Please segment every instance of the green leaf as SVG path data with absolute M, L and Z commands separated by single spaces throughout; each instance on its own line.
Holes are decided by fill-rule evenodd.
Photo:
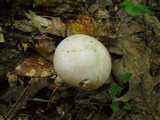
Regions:
M 133 2 L 128 1 L 126 2 L 122 2 L 120 5 L 125 7 L 125 10 L 128 14 L 133 15 L 140 15 L 142 11 L 138 8 L 137 8 Z
M 127 103 L 124 103 L 123 109 L 126 110 L 131 110 L 131 104 L 129 102 L 125 102 Z
M 127 1 L 125 2 L 121 2 L 120 5 L 125 7 L 128 6 L 134 6 L 133 2 Z
M 126 6 L 126 8 L 125 9 L 128 14 L 133 15 L 139 15 L 143 12 L 138 8 L 137 8 L 134 6 Z
M 110 103 L 110 108 L 113 110 L 119 110 L 119 102 L 115 102 L 111 104 Z
M 122 82 L 125 83 L 129 82 L 130 78 L 131 80 L 132 73 L 124 73 L 120 75 L 120 80 L 124 81 Z
M 119 85 L 115 83 L 111 83 L 110 88 L 109 86 L 110 94 L 110 98 L 115 98 L 120 92 L 121 94 L 122 89 Z
M 143 13 L 143 12 L 146 13 L 151 14 L 152 12 L 147 6 L 139 4 L 134 4 L 134 3 L 130 1 L 128 1 L 120 3 L 120 5 L 125 7 L 125 10 L 128 14 L 133 15 L 139 15 Z
M 152 12 L 148 7 L 140 4 L 139 4 L 135 6 L 145 13 L 151 14 Z

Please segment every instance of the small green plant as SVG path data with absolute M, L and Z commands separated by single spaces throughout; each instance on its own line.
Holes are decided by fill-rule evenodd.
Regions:
M 130 81 L 132 74 L 133 73 L 124 73 L 120 75 L 120 80 L 124 83 L 126 83 Z
M 122 87 L 118 85 L 118 84 L 114 82 L 114 83 L 111 84 L 109 88 L 110 92 L 110 98 L 114 98 L 118 96 L 116 95 L 119 95 L 121 93 L 122 89 Z
M 120 5 L 125 7 L 126 12 L 130 15 L 141 15 L 143 13 L 152 14 L 153 13 L 147 6 L 140 4 L 134 4 L 134 3 L 130 1 L 126 1 L 121 3 L 120 4 Z
M 131 104 L 129 102 L 125 102 L 123 106 L 123 109 L 126 110 L 131 110 Z
M 112 102 L 114 103 L 110 104 L 110 108 L 113 110 L 119 110 L 120 109 L 119 104 L 119 102 Z
M 120 108 L 120 102 L 118 101 L 114 102 L 114 99 L 118 97 L 122 91 L 123 89 L 121 86 L 114 82 L 110 84 L 109 89 L 110 92 L 109 97 L 112 101 L 111 105 L 110 103 L 110 108 L 114 110 L 119 110 Z M 120 80 L 123 81 L 121 82 L 125 84 L 129 82 L 131 78 L 132 74 L 133 73 L 124 73 L 120 75 Z M 126 110 L 131 110 L 131 104 L 128 102 L 124 102 L 126 103 L 121 103 L 123 109 Z
M 110 108 L 115 111 L 116 111 L 120 109 L 120 102 L 113 102 L 110 104 Z M 124 102 L 126 103 L 122 103 L 122 105 L 124 110 L 131 110 L 131 104 L 128 102 Z

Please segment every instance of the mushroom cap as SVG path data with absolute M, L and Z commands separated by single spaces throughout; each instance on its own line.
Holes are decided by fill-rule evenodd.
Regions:
M 84 90 L 93 90 L 98 88 L 104 84 L 108 78 L 110 74 L 111 70 L 111 60 L 108 51 L 103 44 L 96 39 L 92 37 L 87 35 L 78 34 L 76 35 L 72 35 L 66 38 L 62 41 L 60 42 L 55 51 L 54 58 L 53 62 L 55 71 L 60 78 L 66 83 L 72 86 L 74 86 Z

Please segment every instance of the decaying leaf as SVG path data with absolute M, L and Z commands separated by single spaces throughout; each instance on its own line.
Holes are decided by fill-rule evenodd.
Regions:
M 52 25 L 51 21 L 43 17 L 39 16 L 38 16 L 33 12 L 30 10 L 29 13 L 25 13 L 26 17 L 29 19 L 31 19 L 35 27 L 39 29 L 39 31 L 41 27 L 48 27 Z
M 133 77 L 131 81 L 130 79 L 130 86 L 127 97 L 124 96 L 123 99 L 124 100 L 134 99 L 139 92 L 136 91 L 138 90 L 137 88 L 140 83 L 141 80 L 140 79 L 148 69 L 149 65 L 150 65 L 149 60 L 150 62 L 150 50 L 145 47 L 147 47 L 143 41 L 144 40 L 140 40 L 140 38 L 133 34 L 140 31 L 141 31 L 141 29 L 136 22 L 129 26 L 124 19 L 124 23 L 121 23 L 119 31 L 117 35 L 118 43 L 119 48 L 120 48 L 123 53 L 123 57 L 120 61 L 119 59 L 115 60 L 113 66 L 113 70 L 118 79 L 121 79 L 116 75 L 123 73 L 128 72 L 132 73 Z M 127 17 L 128 21 L 130 21 L 129 17 L 128 19 Z M 127 33 L 126 35 L 126 31 L 127 29 Z
M 15 21 L 13 25 L 15 28 L 21 31 L 26 32 L 34 32 L 36 29 L 33 25 L 31 21 L 25 20 L 21 20 L 19 21 Z
M 54 72 L 52 62 L 47 61 L 43 58 L 39 56 L 32 56 L 28 58 L 27 58 L 15 68 L 15 69 L 12 73 L 23 76 L 36 77 L 44 77 L 49 76 L 54 74 Z
M 53 61 L 53 56 L 55 49 L 55 47 L 54 42 L 55 44 L 54 40 L 44 35 L 41 36 L 40 34 L 39 36 L 33 37 L 35 38 L 37 42 L 35 46 L 37 51 L 46 59 L 50 61 Z
M 52 13 L 56 16 L 58 16 L 66 12 L 71 12 L 72 13 L 74 9 L 69 3 L 68 5 L 65 1 L 65 3 L 61 3 L 57 4 L 53 7 L 46 8 L 48 9 L 46 10 Z
M 106 24 L 102 25 L 99 25 L 96 20 L 92 17 L 88 15 L 80 14 L 76 16 L 76 19 L 72 20 L 73 19 L 69 20 L 67 30 L 67 36 L 74 34 L 84 34 L 92 36 L 103 37 L 108 38 L 106 37 L 111 38 L 109 37 L 115 38 L 115 36 L 107 30 L 107 28 Z
M 157 112 L 155 112 L 159 110 L 159 105 L 158 101 L 160 97 L 153 89 L 159 82 L 159 77 L 152 77 L 149 71 L 149 70 L 151 63 L 151 53 L 152 55 L 151 50 L 146 44 L 144 40 L 138 37 L 135 33 L 142 31 L 142 27 L 136 22 L 135 21 L 131 21 L 131 19 L 125 16 L 123 19 L 119 16 L 122 19 L 119 31 L 117 35 L 118 42 L 118 46 L 121 50 L 123 52 L 123 56 L 122 59 L 117 59 L 113 61 L 113 74 L 117 77 L 115 78 L 119 79 L 121 78 L 116 75 L 120 75 L 120 74 L 125 72 L 125 73 L 129 72 L 132 73 L 132 77 L 130 81 L 129 82 L 129 90 L 124 95 L 119 98 L 117 98 L 117 101 L 121 101 L 125 102 L 129 100 L 133 100 L 135 102 L 133 106 L 137 108 L 136 109 L 139 114 L 132 113 L 131 115 L 133 119 L 141 119 L 147 116 L 148 119 L 149 116 L 151 120 L 152 119 L 159 119 L 159 116 Z M 142 113 L 140 111 L 142 111 L 146 114 L 140 114 Z M 147 114 L 149 113 L 150 114 L 148 117 Z M 135 118 L 133 116 L 135 115 L 135 117 Z
M 66 36 L 66 24 L 62 22 L 60 18 L 53 17 L 52 20 L 52 26 L 54 29 L 47 30 L 50 31 L 48 32 L 54 35 L 56 35 L 64 37 Z M 52 31 L 51 32 L 51 30 L 52 30 Z
M 50 17 L 50 19 L 45 18 L 41 16 L 35 14 L 34 12 L 30 11 L 28 12 L 30 13 L 25 13 L 27 17 L 28 18 L 32 21 L 35 27 L 42 33 L 49 33 L 53 35 L 65 37 L 70 35 L 77 34 L 84 34 L 93 36 L 108 37 L 113 37 L 112 33 L 108 31 L 105 25 L 106 25 L 106 23 L 104 25 L 100 25 L 95 22 L 98 22 L 94 20 L 94 18 L 89 15 L 82 14 L 78 14 L 76 17 L 76 19 L 71 19 L 66 23 L 62 22 L 62 20 L 58 17 Z M 107 13 L 104 13 L 101 9 L 101 13 L 98 13 L 101 18 L 100 20 L 102 21 L 102 18 L 107 17 L 103 15 Z M 115 39 L 115 36 L 114 37 Z
M 77 34 L 85 34 L 93 36 L 96 30 L 96 25 L 94 19 L 87 15 L 83 15 L 81 14 L 77 16 L 76 20 L 70 20 L 68 26 L 69 28 L 67 30 L 67 37 L 68 35 Z
M 36 28 L 38 28 L 38 30 L 42 33 L 48 33 L 59 36 L 63 36 L 64 38 L 66 30 L 66 25 L 59 19 L 61 18 L 53 17 L 50 19 L 45 18 L 41 16 L 37 15 L 33 12 L 30 10 L 29 13 L 25 13 L 28 19 L 30 19 L 33 23 Z

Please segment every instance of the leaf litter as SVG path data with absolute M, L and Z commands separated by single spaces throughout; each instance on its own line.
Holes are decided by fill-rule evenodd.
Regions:
M 4 87 L 0 97 L 0 104 L 4 109 L 0 111 L 1 117 L 11 119 L 11 118 L 20 119 L 24 118 L 29 119 L 52 119 L 56 120 L 69 119 L 81 120 L 82 119 L 91 119 L 95 120 L 100 119 L 107 119 L 126 120 L 131 119 L 135 120 L 139 119 L 142 120 L 149 119 L 160 120 L 160 97 L 159 92 L 160 60 L 159 33 L 159 21 L 156 16 L 147 15 L 135 17 L 127 15 L 121 6 L 116 12 L 111 6 L 115 5 L 111 2 L 106 2 L 102 1 L 93 3 L 88 1 L 79 2 L 63 1 L 56 2 L 56 1 L 49 2 L 45 5 L 45 1 L 41 2 L 37 0 L 33 4 L 35 8 L 41 6 L 44 10 L 43 12 L 34 9 L 23 12 L 23 15 L 19 14 L 14 15 L 18 17 L 13 18 L 13 24 L 7 24 L 2 22 L 2 28 L 6 31 L 1 35 L 5 36 L 5 45 L 8 41 L 15 43 L 14 47 L 10 49 L 22 50 L 17 53 L 25 53 L 24 59 L 15 62 L 18 64 L 11 68 L 9 67 L 0 75 L 5 77 L 9 84 L 8 86 Z M 108 48 L 112 58 L 112 73 L 107 83 L 100 88 L 94 91 L 81 91 L 71 87 L 63 89 L 63 85 L 59 87 L 54 82 L 56 75 L 52 63 L 52 59 L 55 48 L 60 41 L 64 38 L 73 34 L 86 34 L 97 38 Z M 115 100 L 115 102 L 125 102 L 125 109 L 114 111 L 110 108 L 111 102 L 109 98 L 109 85 L 113 82 L 120 84 L 121 79 L 120 75 L 124 73 L 131 73 L 132 75 L 129 81 L 129 88 L 122 96 L 118 96 Z M 0 63 L 7 64 L 9 57 L 4 57 L 4 50 L 9 51 L 5 46 L 0 51 L 1 58 L 5 58 Z M 0 65 L 0 70 L 3 71 L 3 65 Z M 18 56 L 13 56 L 12 59 L 17 59 Z M 3 80 L 0 84 L 7 84 Z M 27 44 L 24 50 L 24 43 Z M 9 31 L 9 27 L 14 29 Z M 23 19 L 16 19 L 20 17 Z M 24 41 L 23 37 L 25 37 L 25 43 Z M 55 6 L 52 8 L 49 6 Z

